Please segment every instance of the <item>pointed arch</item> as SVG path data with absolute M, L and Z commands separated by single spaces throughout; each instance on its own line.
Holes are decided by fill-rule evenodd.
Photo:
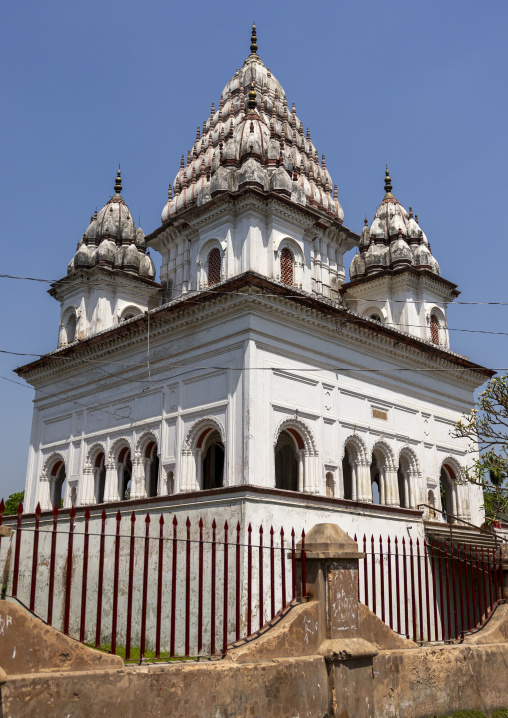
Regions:
M 64 495 L 63 489 L 66 479 L 66 464 L 64 455 L 59 452 L 53 452 L 45 461 L 41 475 L 41 480 L 39 486 L 39 500 L 42 510 L 48 510 L 56 506 L 60 508 Z
M 58 452 L 53 452 L 46 460 L 44 463 L 43 468 L 41 473 L 41 477 L 48 478 L 53 475 L 55 468 L 55 464 L 59 463 L 65 465 L 65 458 L 62 453 Z M 59 467 L 58 465 L 57 471 Z
M 104 454 L 104 459 L 107 456 L 105 447 L 101 442 L 97 442 L 92 445 L 88 451 L 85 463 L 85 468 L 91 468 L 95 467 L 96 461 L 98 456 L 102 453 Z
M 277 426 L 275 432 L 273 442 L 275 448 L 280 435 L 283 431 L 287 431 L 292 437 L 295 442 L 298 449 L 317 456 L 317 444 L 313 432 L 307 423 L 303 420 L 298 418 L 290 417 L 281 420 Z
M 131 452 L 131 444 L 129 440 L 124 437 L 120 437 L 115 440 L 110 448 L 108 455 L 108 464 L 114 466 L 118 462 L 121 451 L 126 448 Z
M 382 465 L 385 470 L 394 471 L 396 465 L 394 453 L 390 446 L 386 442 L 382 440 L 378 440 L 372 447 L 372 455 L 375 456 L 378 461 L 378 463 L 382 462 Z
M 418 458 L 415 452 L 412 448 L 408 446 L 404 446 L 399 453 L 399 465 L 402 459 L 406 461 L 409 469 L 416 475 L 420 476 L 421 474 L 420 466 Z
M 190 491 L 219 488 L 227 484 L 227 471 L 226 432 L 222 422 L 215 417 L 203 417 L 194 421 L 187 431 L 182 447 L 182 490 Z
M 355 460 L 363 462 L 366 464 L 368 463 L 368 453 L 366 444 L 362 438 L 357 434 L 350 434 L 343 443 L 341 457 L 343 460 L 346 455 L 346 450 L 351 449 L 354 455 L 348 458 Z
M 440 468 L 442 469 L 444 468 L 448 473 L 450 479 L 454 482 L 460 483 L 464 478 L 464 470 L 456 458 L 450 455 L 442 460 Z
M 136 445 L 136 456 L 143 457 L 147 447 L 152 441 L 159 447 L 159 440 L 156 432 L 150 430 L 143 433 L 139 438 Z
M 198 448 L 200 448 L 209 431 L 216 430 L 220 435 L 222 443 L 226 446 L 226 434 L 225 429 L 221 422 L 216 417 L 206 417 L 195 420 L 188 430 L 184 441 L 182 450 L 193 452 Z

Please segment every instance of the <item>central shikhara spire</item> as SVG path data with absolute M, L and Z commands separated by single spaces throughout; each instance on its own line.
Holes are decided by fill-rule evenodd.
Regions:
M 342 223 L 344 215 L 323 154 L 320 162 L 318 152 L 312 141 L 309 128 L 305 132 L 303 124 L 296 114 L 295 103 L 289 111 L 284 89 L 259 57 L 255 24 L 253 25 L 250 49 L 252 53 L 223 89 L 217 111 L 213 102 L 209 116 L 197 130 L 195 140 L 186 157 L 182 155 L 180 168 L 168 193 L 168 200 L 162 212 L 161 219 L 163 224 L 178 213 L 195 205 L 199 206 L 209 201 L 215 193 L 236 191 L 246 182 L 261 189 L 286 195 L 297 204 L 311 206 Z

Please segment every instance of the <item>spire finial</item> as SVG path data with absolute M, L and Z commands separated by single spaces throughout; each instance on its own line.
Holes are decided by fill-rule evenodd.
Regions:
M 387 194 L 391 194 L 392 190 L 391 178 L 390 177 L 388 167 L 386 164 L 385 178 L 385 182 L 384 187 L 385 191 Z
M 249 110 L 254 110 L 256 107 L 256 94 L 255 89 L 254 82 L 251 82 L 250 89 L 248 96 L 248 103 L 247 103 Z
M 252 27 L 251 44 L 250 46 L 251 54 L 257 54 L 258 47 L 257 43 L 256 26 L 254 23 Z
M 120 194 L 122 190 L 121 178 L 120 165 L 119 166 L 116 178 L 114 189 L 116 194 Z

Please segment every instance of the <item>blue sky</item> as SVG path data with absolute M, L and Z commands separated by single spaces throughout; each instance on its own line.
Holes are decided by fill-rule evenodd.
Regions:
M 462 301 L 506 302 L 506 233 L 503 228 L 507 189 L 506 89 L 508 4 L 504 0 L 483 2 L 430 0 L 331 2 L 184 3 L 124 0 L 40 3 L 31 0 L 3 5 L 3 38 L 0 46 L 2 106 L 0 121 L 2 140 L 1 186 L 2 252 L 1 273 L 60 279 L 94 210 L 102 207 L 112 193 L 117 164 L 122 162 L 123 195 L 146 234 L 158 226 L 168 186 L 214 101 L 217 105 L 223 86 L 248 55 L 252 21 L 257 23 L 259 54 L 286 90 L 289 103 L 294 103 L 337 185 L 347 227 L 360 232 L 365 214 L 370 222 L 382 197 L 385 162 L 389 165 L 395 194 L 405 207 L 413 205 L 445 277 L 459 285 Z M 0 279 L 2 350 L 42 353 L 56 348 L 59 308 L 41 283 Z M 0 379 L 0 496 L 23 489 L 32 415 L 33 391 Z M 507 368 L 508 336 L 451 331 L 452 348 L 490 367 Z M 449 327 L 506 332 L 508 307 L 464 305 L 449 309 Z M 11 371 L 25 359 L 0 353 L 0 375 L 17 380 Z

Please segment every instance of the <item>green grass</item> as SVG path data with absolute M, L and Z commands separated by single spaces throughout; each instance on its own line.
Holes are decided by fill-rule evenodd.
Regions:
M 171 661 L 194 660 L 196 659 L 192 657 L 181 657 L 177 656 L 171 657 L 169 652 L 161 652 L 160 659 L 156 659 L 154 650 L 145 650 L 144 658 L 145 662 L 156 662 L 160 660 Z M 129 661 L 140 663 L 140 648 L 135 646 L 131 646 Z M 102 644 L 97 649 L 93 643 L 84 643 L 89 647 L 110 654 L 112 653 L 111 644 Z M 116 655 L 118 655 L 124 660 L 126 660 L 126 647 L 116 645 Z
M 479 711 L 471 710 L 460 710 L 452 714 L 440 715 L 435 715 L 429 718 L 489 718 L 485 713 Z M 490 718 L 503 718 L 508 718 L 508 709 L 499 709 L 490 715 Z

